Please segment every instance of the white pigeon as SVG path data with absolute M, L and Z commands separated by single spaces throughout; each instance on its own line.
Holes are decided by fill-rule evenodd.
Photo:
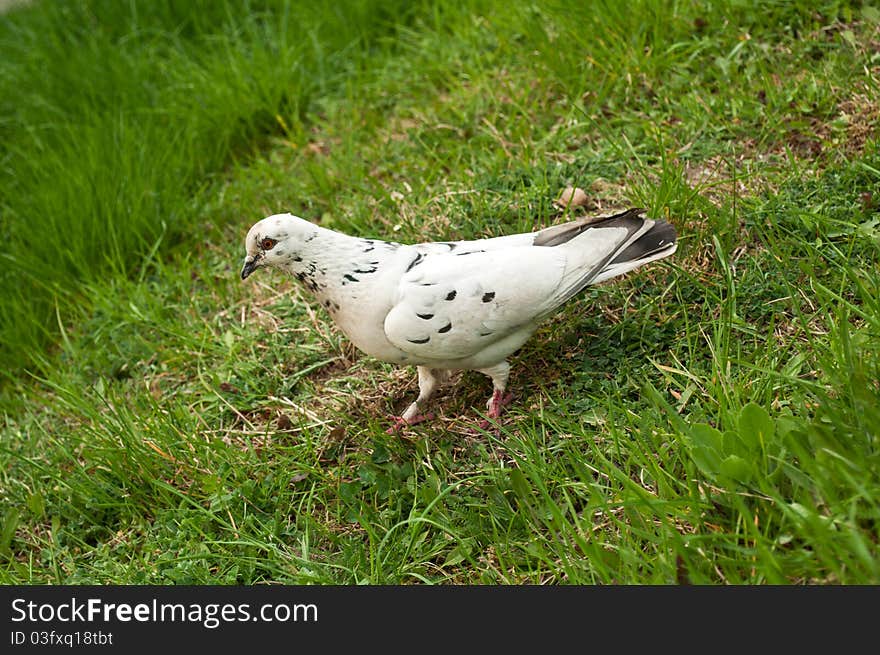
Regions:
M 587 286 L 612 278 L 676 252 L 676 231 L 670 223 L 642 217 L 644 210 L 633 209 L 604 218 L 584 218 L 533 232 L 470 241 L 432 242 L 410 245 L 345 235 L 289 214 L 272 215 L 255 223 L 246 236 L 243 280 L 260 267 L 273 267 L 296 276 L 325 308 L 345 335 L 362 351 L 385 362 L 418 366 L 419 395 L 388 432 L 431 418 L 422 413 L 431 395 L 453 370 L 476 370 L 492 378 L 493 392 L 487 404 L 489 418 L 497 418 L 510 397 L 504 397 L 510 369 L 507 358 L 527 341 L 541 322 Z

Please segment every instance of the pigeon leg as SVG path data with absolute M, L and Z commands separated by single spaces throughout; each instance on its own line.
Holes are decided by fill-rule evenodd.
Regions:
M 510 366 L 506 361 L 505 360 L 493 367 L 478 370 L 480 372 L 490 377 L 493 383 L 493 393 L 487 403 L 488 415 L 491 419 L 500 417 L 503 406 L 509 403 L 512 398 L 512 394 L 504 394 L 509 376 Z
M 513 398 L 512 392 L 505 395 L 502 391 L 496 389 L 487 404 L 488 408 L 488 416 L 491 418 L 499 418 L 502 412 L 502 408 L 509 405 Z
M 419 386 L 420 392 L 417 398 L 400 417 L 394 417 L 395 424 L 385 432 L 391 434 L 408 425 L 412 425 L 429 420 L 434 418 L 433 414 L 419 414 L 420 406 L 425 404 L 445 377 L 444 372 L 424 366 L 418 366 Z

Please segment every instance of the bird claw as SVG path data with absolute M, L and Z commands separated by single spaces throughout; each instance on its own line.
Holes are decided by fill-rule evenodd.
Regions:
M 434 419 L 436 417 L 432 412 L 427 414 L 420 414 L 415 416 L 408 420 L 400 416 L 393 416 L 392 418 L 394 422 L 393 425 L 386 430 L 386 434 L 395 434 L 400 432 L 406 427 Z
M 392 416 L 394 422 L 385 432 L 390 435 L 398 432 L 402 430 L 402 429 L 409 424 L 401 417 Z
M 503 407 L 509 404 L 513 398 L 513 394 L 509 392 L 506 396 L 502 396 L 502 392 L 498 391 L 495 391 L 488 404 L 488 414 L 489 418 L 499 418 L 502 412 Z
M 478 438 L 483 432 L 493 431 L 496 437 L 501 437 L 501 425 L 496 421 L 491 421 L 486 419 L 482 419 L 477 423 L 475 427 L 466 428 L 464 433 Z
M 496 435 L 500 436 L 500 427 L 497 421 L 489 419 L 499 419 L 502 413 L 502 409 L 511 402 L 513 398 L 513 394 L 509 393 L 505 395 L 499 390 L 495 390 L 492 396 L 487 403 L 487 415 L 488 419 L 484 419 L 477 423 L 477 429 L 473 430 L 473 434 L 478 434 L 479 430 L 486 431 L 494 426 Z

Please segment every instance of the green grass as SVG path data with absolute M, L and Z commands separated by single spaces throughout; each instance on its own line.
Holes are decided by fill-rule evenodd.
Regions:
M 285 131 L 294 139 L 303 129 L 303 116 L 315 96 L 321 96 L 353 77 L 364 60 L 383 57 L 382 39 L 391 29 L 390 18 L 406 21 L 407 12 L 389 2 L 350 2 L 344 12 L 318 10 L 309 2 L 228 3 L 207 1 L 123 3 L 111 0 L 94 2 L 45 2 L 9 13 L 0 25 L 2 118 L 0 125 L 0 192 L 6 248 L 0 282 L 7 291 L 0 299 L 0 362 L 5 370 L 51 366 L 39 354 L 57 335 L 54 317 L 82 304 L 81 288 L 105 276 L 134 275 L 162 244 L 187 238 L 205 216 L 204 192 L 234 154 L 256 151 L 267 133 Z
M 0 85 L 28 92 L 2 98 L 0 196 L 7 256 L 0 305 L 5 364 L 0 482 L 2 581 L 29 583 L 877 583 L 880 579 L 880 268 L 880 156 L 874 127 L 880 114 L 880 12 L 856 2 L 593 3 L 574 12 L 569 3 L 461 2 L 420 3 L 406 12 L 359 3 L 331 15 L 285 3 L 183 10 L 172 4 L 50 3 L 16 10 L 0 20 Z M 243 284 L 237 279 L 247 227 L 267 214 L 288 210 L 339 230 L 401 241 L 476 237 L 532 229 L 564 218 L 552 203 L 567 184 L 586 188 L 595 214 L 639 204 L 679 227 L 680 247 L 675 257 L 586 292 L 541 329 L 513 361 L 514 403 L 497 432 L 471 432 L 490 390 L 486 378 L 470 372 L 436 400 L 437 420 L 396 436 L 385 435 L 386 417 L 412 400 L 415 374 L 359 355 L 291 279 L 263 271 Z

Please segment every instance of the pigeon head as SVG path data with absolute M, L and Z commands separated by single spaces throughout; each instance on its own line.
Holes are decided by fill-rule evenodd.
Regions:
M 245 279 L 258 268 L 267 266 L 276 267 L 289 258 L 295 244 L 307 236 L 303 232 L 308 223 L 289 214 L 278 214 L 263 219 L 252 226 L 247 235 L 245 243 L 246 255 L 241 273 L 241 280 Z

